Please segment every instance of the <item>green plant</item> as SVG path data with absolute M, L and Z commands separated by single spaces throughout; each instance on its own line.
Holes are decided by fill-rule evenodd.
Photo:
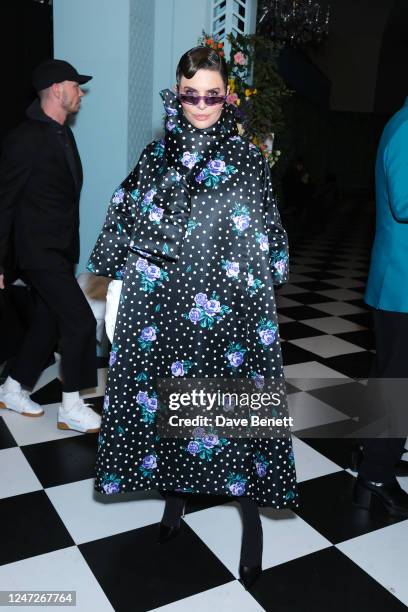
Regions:
M 284 117 L 282 107 L 283 100 L 292 94 L 285 84 L 278 71 L 277 60 L 280 50 L 280 46 L 259 35 L 239 35 L 228 34 L 227 38 L 230 44 L 230 54 L 226 59 L 230 76 L 229 81 L 229 94 L 226 102 L 235 106 L 240 134 L 246 136 L 261 149 L 271 167 L 275 164 L 280 155 L 280 151 L 273 146 L 276 136 L 284 129 Z M 200 44 L 214 48 L 221 56 L 225 54 L 223 42 L 216 36 L 212 36 L 203 32 Z

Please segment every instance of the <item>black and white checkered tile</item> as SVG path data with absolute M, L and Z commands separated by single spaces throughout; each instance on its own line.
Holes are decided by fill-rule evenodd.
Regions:
M 393 612 L 407 609 L 406 551 L 408 520 L 388 519 L 380 510 L 374 515 L 351 507 L 351 493 L 355 475 L 348 469 L 350 440 L 293 436 L 302 506 L 298 513 L 262 510 L 264 537 L 263 573 L 251 593 L 245 591 L 237 578 L 241 538 L 241 523 L 237 505 L 226 500 L 197 498 L 188 508 L 179 537 L 163 546 L 156 543 L 157 526 L 165 503 L 158 493 L 139 494 L 118 504 L 115 500 L 100 501 L 92 491 L 97 436 L 57 430 L 56 416 L 61 390 L 55 366 L 48 367 L 37 384 L 34 399 L 46 407 L 42 419 L 29 419 L 4 410 L 0 419 L 0 522 L 2 532 L 0 550 L 0 590 L 76 590 L 78 610 L 86 612 L 164 610 L 179 611 L 196 610 L 301 612 Z M 350 416 L 347 406 L 357 384 L 348 377 L 367 377 L 374 348 L 370 314 L 362 301 L 370 248 L 363 223 L 350 229 L 349 223 L 339 222 L 324 236 L 299 239 L 292 249 L 292 273 L 290 282 L 278 292 L 281 335 L 291 411 L 307 410 L 314 427 L 329 421 L 334 425 Z M 100 367 L 98 390 L 85 396 L 100 410 L 107 369 Z M 408 490 L 408 478 L 399 482 Z

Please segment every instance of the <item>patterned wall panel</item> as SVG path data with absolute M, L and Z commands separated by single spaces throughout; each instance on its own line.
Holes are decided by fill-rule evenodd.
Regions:
M 129 59 L 128 72 L 129 80 L 128 121 L 128 162 L 129 170 L 134 167 L 143 148 L 152 138 L 152 108 L 154 24 L 154 2 L 150 0 L 130 0 L 129 33 Z

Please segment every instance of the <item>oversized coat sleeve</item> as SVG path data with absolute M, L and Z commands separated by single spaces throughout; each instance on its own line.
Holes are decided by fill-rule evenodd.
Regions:
M 273 192 L 271 175 L 269 165 L 264 158 L 262 171 L 263 181 L 263 200 L 266 219 L 265 227 L 268 239 L 269 247 L 269 257 L 273 281 L 274 285 L 279 285 L 288 281 L 289 275 L 289 258 L 288 241 L 286 232 L 282 225 L 276 199 Z
M 129 245 L 135 220 L 135 215 L 136 203 L 129 192 L 120 186 L 114 193 L 109 203 L 108 209 L 105 221 L 94 248 L 90 256 L 87 266 L 88 271 L 98 275 L 109 277 L 116 279 L 122 278 L 122 271 L 126 263 Z
M 155 192 L 149 210 L 143 216 L 140 223 L 135 229 L 130 245 L 130 249 L 151 262 L 159 266 L 165 262 L 174 262 L 179 259 L 191 211 L 191 200 L 187 181 L 173 168 L 169 168 L 156 183 Z
M 180 255 L 190 213 L 190 198 L 186 180 L 173 167 L 160 172 L 152 170 L 154 142 L 144 151 L 135 169 L 121 184 L 112 196 L 104 225 L 88 262 L 87 269 L 95 274 L 120 279 L 127 260 L 128 252 L 131 251 L 159 266 L 165 262 L 177 261 Z
M 118 279 L 122 279 L 122 271 L 125 267 L 129 248 L 135 225 L 139 215 L 137 202 L 139 194 L 147 187 L 149 175 L 148 164 L 152 145 L 148 145 L 142 153 L 135 168 L 114 192 L 110 200 L 105 220 L 87 264 L 87 269 L 91 272 L 98 275 Z

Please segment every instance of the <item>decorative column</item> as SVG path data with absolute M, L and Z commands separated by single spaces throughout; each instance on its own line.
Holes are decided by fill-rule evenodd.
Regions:
M 210 32 L 215 35 L 218 34 L 223 41 L 227 34 L 231 33 L 235 35 L 240 34 L 251 34 L 255 32 L 256 26 L 257 0 L 211 0 L 211 13 Z M 229 51 L 229 46 L 226 40 L 224 46 L 227 54 Z

